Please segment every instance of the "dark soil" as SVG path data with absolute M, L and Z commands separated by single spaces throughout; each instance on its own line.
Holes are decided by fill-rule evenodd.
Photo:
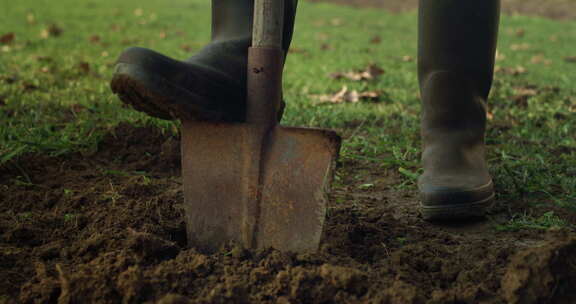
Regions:
M 565 20 L 572 20 L 576 19 L 576 1 L 572 0 L 502 0 L 502 11 L 507 14 L 515 14 L 537 16 L 548 17 L 546 18 Z M 418 0 L 307 0 L 313 2 L 329 2 L 360 7 L 373 7 L 382 8 L 394 12 L 411 11 L 417 9 L 418 4 Z
M 223 248 L 216 254 L 206 255 L 187 247 L 179 172 L 179 138 L 160 133 L 156 128 L 137 128 L 121 124 L 103 139 L 97 151 L 89 155 L 75 154 L 53 157 L 29 154 L 0 168 L 0 302 L 15 303 L 395 303 L 576 303 L 576 234 L 569 231 L 496 232 L 490 220 L 445 225 L 431 224 L 422 220 L 417 211 L 417 198 L 412 186 L 407 190 L 398 189 L 401 180 L 395 171 L 378 169 L 367 163 L 343 162 L 337 171 L 340 179 L 333 192 L 322 245 L 318 254 L 290 254 L 272 250 L 249 251 L 234 247 Z M 492 221 L 509 208 L 522 208 L 522 202 L 500 202 Z M 374 187 L 358 187 L 369 182 Z

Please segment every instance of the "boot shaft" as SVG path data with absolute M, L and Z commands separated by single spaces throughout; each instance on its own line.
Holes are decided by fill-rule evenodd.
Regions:
M 420 0 L 419 13 L 419 26 L 418 69 L 421 88 L 426 87 L 426 83 L 430 76 L 439 71 L 444 71 L 458 74 L 462 77 L 468 78 L 483 99 L 488 97 L 492 81 L 498 29 L 499 22 L 500 0 Z
M 251 41 L 252 34 L 254 7 L 254 0 L 212 0 L 212 41 L 217 42 L 233 40 L 240 40 Z M 291 42 L 297 5 L 298 0 L 285 0 L 285 7 L 283 44 L 284 51 L 287 50 Z

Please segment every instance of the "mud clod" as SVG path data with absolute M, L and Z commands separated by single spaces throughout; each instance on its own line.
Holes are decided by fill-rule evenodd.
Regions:
M 576 249 L 576 237 L 572 236 L 565 236 L 561 239 L 547 242 L 540 246 L 523 250 L 513 256 L 505 274 L 502 280 L 502 290 L 507 301 L 512 304 L 519 303 L 572 303 L 576 302 Z

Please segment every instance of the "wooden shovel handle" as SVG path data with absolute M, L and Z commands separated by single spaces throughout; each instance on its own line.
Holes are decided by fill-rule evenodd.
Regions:
M 285 0 L 255 0 L 254 15 L 253 36 L 252 47 L 281 48 L 282 46 L 283 34 L 284 12 Z
M 284 52 L 282 48 L 283 32 L 284 10 L 285 0 L 255 0 L 255 4 L 252 47 L 249 49 L 247 79 L 247 115 L 246 119 L 248 123 L 254 123 L 273 127 L 277 122 L 277 115 L 281 100 L 282 78 L 282 74 L 284 59 Z

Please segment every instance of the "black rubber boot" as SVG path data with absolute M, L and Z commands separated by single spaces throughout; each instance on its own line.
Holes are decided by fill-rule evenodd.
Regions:
M 127 48 L 119 57 L 111 84 L 111 89 L 124 103 L 132 105 L 135 109 L 156 117 L 164 119 L 208 120 L 215 121 L 238 122 L 245 121 L 247 50 L 251 46 L 254 0 L 212 0 L 212 38 L 210 43 L 187 61 L 178 61 L 148 49 L 136 47 Z M 284 49 L 287 51 L 291 41 L 297 2 L 297 0 L 287 0 L 285 12 Z
M 424 171 L 418 182 L 421 199 L 423 217 L 428 220 L 449 220 L 483 216 L 494 199 L 493 183 L 486 164 L 484 137 L 486 125 L 486 103 L 492 82 L 499 18 L 500 0 L 420 0 L 419 19 L 419 78 L 423 110 L 421 129 L 423 148 L 422 158 Z

